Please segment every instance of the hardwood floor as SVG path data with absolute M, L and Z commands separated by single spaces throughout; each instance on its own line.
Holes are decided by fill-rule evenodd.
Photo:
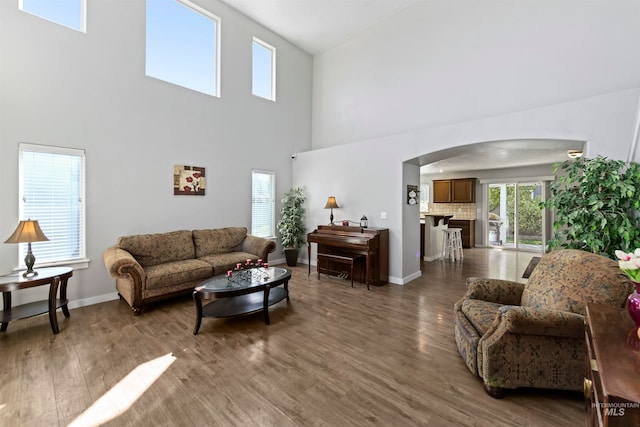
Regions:
M 364 425 L 395 426 L 574 426 L 584 425 L 584 405 L 581 393 L 526 389 L 511 390 L 502 401 L 486 396 L 480 380 L 469 372 L 457 351 L 453 336 L 453 305 L 464 293 L 467 276 L 485 276 L 515 279 L 522 274 L 532 254 L 483 249 L 465 249 L 463 263 L 437 261 L 424 263 L 422 277 L 404 286 L 388 285 L 367 290 L 365 285 L 335 278 L 307 276 L 307 265 L 295 266 L 290 284 L 291 303 L 284 301 L 270 308 L 271 326 L 265 326 L 261 312 L 233 319 L 204 319 L 198 336 L 192 334 L 195 318 L 194 302 L 188 297 L 156 305 L 135 318 L 124 301 L 113 301 L 72 310 L 69 320 L 58 313 L 61 334 L 53 335 L 46 315 L 10 323 L 8 330 L 0 335 L 0 426 L 106 425 L 111 426 L 330 426 Z

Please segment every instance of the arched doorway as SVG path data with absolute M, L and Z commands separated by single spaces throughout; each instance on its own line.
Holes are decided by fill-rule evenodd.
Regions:
M 471 206 L 450 204 L 443 207 L 455 216 L 463 214 L 475 222 L 475 246 L 542 252 L 550 229 L 548 216 L 539 207 L 540 201 L 544 200 L 546 190 L 545 181 L 553 180 L 554 165 L 567 159 L 567 150 L 584 150 L 586 141 L 545 139 L 517 139 L 519 140 L 489 141 L 470 144 L 423 155 L 412 160 L 420 165 L 420 179 L 421 193 L 431 193 L 430 200 L 421 202 L 421 218 L 426 212 L 422 209 L 440 211 L 443 206 L 433 203 L 432 181 L 436 179 L 476 178 L 476 199 Z

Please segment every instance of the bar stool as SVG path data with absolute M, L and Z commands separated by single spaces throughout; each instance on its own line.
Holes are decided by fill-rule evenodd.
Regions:
M 442 251 L 442 255 L 443 259 L 462 260 L 463 256 L 462 241 L 461 234 L 462 228 L 448 228 L 443 230 L 444 235 Z

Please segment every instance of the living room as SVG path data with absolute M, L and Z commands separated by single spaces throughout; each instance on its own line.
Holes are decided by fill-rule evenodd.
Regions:
M 275 171 L 277 198 L 291 187 L 303 186 L 307 193 L 308 229 L 327 223 L 326 198 L 333 194 L 341 206 L 336 218 L 358 219 L 366 213 L 371 227 L 390 228 L 390 283 L 407 284 L 422 275 L 417 254 L 419 228 L 416 211 L 405 204 L 405 186 L 419 183 L 420 158 L 444 149 L 501 140 L 541 139 L 585 141 L 587 157 L 605 156 L 638 161 L 640 157 L 633 151 L 640 92 L 637 16 L 640 8 L 634 1 L 417 2 L 332 48 L 313 55 L 219 0 L 201 0 L 196 3 L 222 18 L 220 96 L 206 95 L 145 76 L 145 0 L 87 1 L 87 33 L 76 32 L 20 11 L 17 0 L 0 1 L 0 178 L 3 183 L 0 232 L 9 237 L 19 220 L 18 143 L 26 143 L 82 149 L 86 151 L 86 268 L 76 270 L 68 291 L 72 309 L 118 299 L 113 282 L 101 260 L 103 251 L 123 235 L 234 226 L 251 226 L 251 170 Z M 251 96 L 251 39 L 255 36 L 277 47 L 277 103 Z M 207 168 L 207 194 L 203 197 L 173 196 L 173 165 L 200 165 Z M 11 272 L 20 260 L 14 245 L 0 245 L 0 272 Z M 15 294 L 14 304 L 42 297 L 42 289 Z M 272 258 L 282 262 L 279 245 Z

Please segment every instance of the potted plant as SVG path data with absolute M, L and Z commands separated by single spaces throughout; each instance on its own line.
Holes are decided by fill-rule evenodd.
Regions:
M 299 187 L 290 189 L 281 199 L 282 206 L 280 210 L 281 218 L 277 225 L 288 266 L 296 266 L 300 247 L 305 243 L 305 239 L 306 227 L 304 221 L 305 212 L 304 207 L 306 196 L 302 188 Z
M 555 165 L 555 172 L 560 168 L 567 174 L 550 184 L 551 197 L 540 206 L 556 211 L 553 225 L 554 237 L 548 242 L 550 249 L 561 247 L 579 249 L 596 253 L 615 259 L 615 250 L 620 249 L 628 253 L 640 245 L 640 220 L 637 213 L 640 208 L 640 164 L 633 162 L 627 163 L 600 156 L 594 159 L 577 158 Z

